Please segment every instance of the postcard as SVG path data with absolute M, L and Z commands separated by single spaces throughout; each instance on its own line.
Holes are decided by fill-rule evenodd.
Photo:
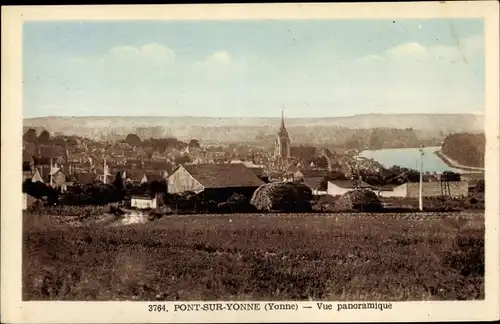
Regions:
M 413 3 L 156 5 L 120 6 L 22 6 L 2 7 L 2 262 L 1 281 L 2 321 L 8 323 L 57 323 L 348 322 L 497 320 L 499 316 L 499 62 L 499 5 L 493 1 Z

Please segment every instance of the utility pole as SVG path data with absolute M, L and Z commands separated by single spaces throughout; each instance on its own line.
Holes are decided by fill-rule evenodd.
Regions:
M 420 168 L 419 187 L 419 210 L 422 211 L 423 211 L 423 155 L 424 157 L 423 145 L 420 149 L 419 147 L 420 157 Z

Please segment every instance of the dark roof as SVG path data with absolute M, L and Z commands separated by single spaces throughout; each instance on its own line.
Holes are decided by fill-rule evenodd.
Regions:
M 151 162 L 146 162 L 144 163 L 144 167 L 145 169 L 161 171 L 166 171 L 170 173 L 173 169 L 174 168 L 170 163 L 161 161 L 149 161 Z
M 194 178 L 202 185 L 206 188 L 224 188 L 247 187 L 257 187 L 265 183 L 260 179 L 242 163 L 236 163 L 234 164 L 196 164 L 182 165 L 187 171 Z
M 34 160 L 34 164 L 38 166 L 44 165 L 45 166 L 50 166 L 50 158 L 42 157 L 43 158 L 35 157 Z
M 53 158 L 65 156 L 65 150 L 62 148 L 58 146 L 52 145 L 43 145 L 39 147 L 39 149 L 38 153 L 39 153 L 41 157 L 49 158 Z
M 303 178 L 307 178 L 326 177 L 328 174 L 328 170 L 309 169 L 302 169 L 298 171 L 305 177 Z
M 97 174 L 95 173 L 77 173 L 73 174 L 71 178 L 75 178 L 74 179 L 73 181 L 78 183 L 87 184 L 93 183 L 97 177 Z
M 247 168 L 251 171 L 256 175 L 258 176 L 262 176 L 264 173 L 264 168 L 260 167 L 249 167 L 251 168 Z
M 331 180 L 328 182 L 330 182 L 342 188 L 356 188 L 354 180 Z M 362 180 L 359 184 L 360 187 L 373 187 L 363 181 Z
M 145 173 L 140 171 L 134 170 L 130 170 L 132 171 L 125 170 L 126 179 L 132 180 L 139 181 L 141 180 L 144 174 Z
M 147 181 L 152 181 L 154 180 L 161 181 L 164 179 L 161 173 L 161 171 L 157 170 L 159 171 L 149 171 L 144 173 L 144 174 L 147 178 Z
M 308 187 L 313 190 L 319 188 L 321 183 L 324 178 L 325 177 L 315 177 L 313 178 L 304 178 L 303 183 Z

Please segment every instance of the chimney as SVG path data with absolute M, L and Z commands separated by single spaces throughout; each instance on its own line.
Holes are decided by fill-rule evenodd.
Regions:
M 104 159 L 104 163 L 103 178 L 103 183 L 106 184 L 107 184 L 107 179 L 108 171 L 107 166 L 106 159 Z
M 50 160 L 50 167 L 49 171 L 50 181 L 50 185 L 52 188 L 53 184 L 53 180 L 52 173 L 53 161 L 51 157 Z

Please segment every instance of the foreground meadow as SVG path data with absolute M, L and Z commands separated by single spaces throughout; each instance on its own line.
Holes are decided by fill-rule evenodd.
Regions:
M 145 224 L 124 225 L 104 224 L 91 224 L 77 227 L 56 223 L 51 216 L 25 215 L 23 235 L 23 300 L 30 300 L 324 300 L 447 300 L 484 298 L 484 215 L 480 213 L 463 213 L 418 214 L 418 218 L 403 214 L 304 214 L 288 215 L 266 214 L 168 216 Z

